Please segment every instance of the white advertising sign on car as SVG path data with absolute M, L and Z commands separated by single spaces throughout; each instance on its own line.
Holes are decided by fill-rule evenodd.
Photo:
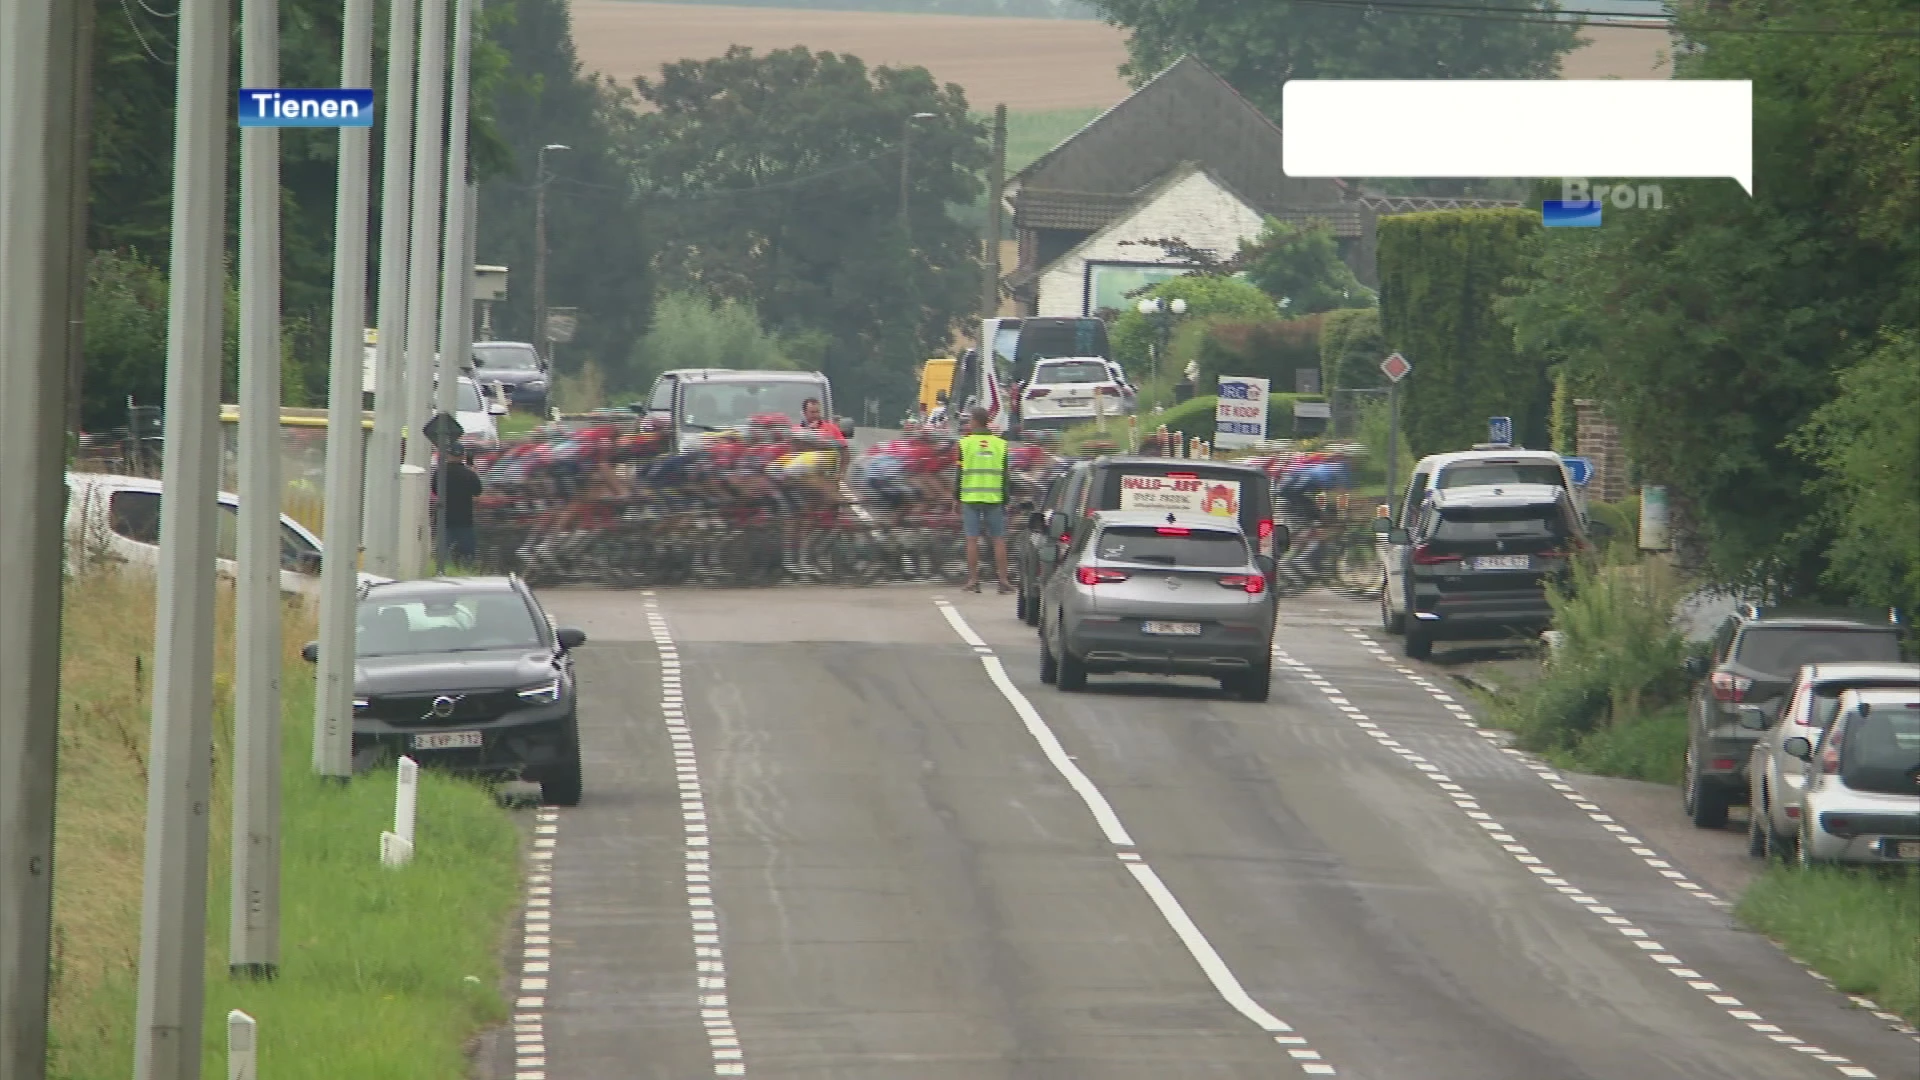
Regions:
M 1218 382 L 1214 446 L 1222 448 L 1250 448 L 1267 439 L 1267 411 L 1269 380 L 1261 378 L 1222 376 Z
M 1212 515 L 1232 519 L 1238 517 L 1240 510 L 1240 482 L 1230 480 L 1204 479 L 1192 476 L 1150 474 L 1146 475 L 1121 475 L 1120 510 Z

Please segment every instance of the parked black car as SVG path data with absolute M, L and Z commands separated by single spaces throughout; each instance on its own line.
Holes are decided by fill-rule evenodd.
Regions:
M 1690 696 L 1682 792 L 1685 810 L 1697 827 L 1723 828 L 1731 805 L 1746 805 L 1750 797 L 1747 769 L 1751 750 L 1761 732 L 1741 725 L 1740 707 L 1758 705 L 1768 711 L 1770 724 L 1803 664 L 1846 661 L 1897 662 L 1902 658 L 1898 612 L 1820 609 L 1772 609 L 1746 603 L 1721 624 L 1712 639 L 1710 653 L 1686 660 L 1688 674 L 1698 680 Z
M 1282 556 L 1290 543 L 1286 528 L 1275 524 L 1270 477 L 1260 468 L 1222 460 L 1113 455 L 1075 463 L 1054 482 L 1041 506 L 1014 508 L 1028 513 L 1026 530 L 1009 529 L 1010 559 L 1018 564 L 1017 616 L 1038 626 L 1038 601 L 1048 571 L 1061 564 L 1064 555 L 1099 511 L 1133 510 L 1236 517 L 1245 535 L 1255 543 L 1255 555 Z M 1045 560 L 1041 549 L 1050 549 L 1054 557 Z
M 572 654 L 586 639 L 582 630 L 555 627 L 523 581 L 511 576 L 400 581 L 371 584 L 361 590 L 357 613 L 353 748 L 356 768 L 405 754 L 427 767 L 538 782 L 546 803 L 564 806 L 578 805 L 582 786 L 576 692 Z M 310 662 L 318 659 L 318 643 L 309 643 L 303 653 Z
M 551 386 L 551 374 L 546 363 L 531 343 L 492 341 L 472 343 L 472 376 L 481 385 L 500 384 L 506 388 L 512 404 L 544 415 L 548 412 Z

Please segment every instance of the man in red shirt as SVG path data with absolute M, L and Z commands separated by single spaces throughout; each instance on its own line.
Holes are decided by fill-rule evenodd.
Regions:
M 822 403 L 817 398 L 808 398 L 802 404 L 803 414 L 802 427 L 816 434 L 829 437 L 843 444 L 847 438 L 836 423 L 825 416 Z

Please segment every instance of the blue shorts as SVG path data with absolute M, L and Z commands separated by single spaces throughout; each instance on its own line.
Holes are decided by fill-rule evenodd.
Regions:
M 984 536 L 994 539 L 1004 538 L 1006 534 L 1005 507 L 1003 503 L 971 503 L 961 502 L 963 528 L 965 536 L 972 538 Z

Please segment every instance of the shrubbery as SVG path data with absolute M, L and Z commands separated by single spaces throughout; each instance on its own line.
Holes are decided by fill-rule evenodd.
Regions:
M 1295 370 L 1318 368 L 1322 315 L 1313 315 L 1295 319 L 1223 320 L 1213 323 L 1200 343 L 1197 357 L 1201 375 L 1200 387 L 1213 390 L 1219 377 L 1268 378 L 1272 392 L 1287 393 L 1295 388 Z

